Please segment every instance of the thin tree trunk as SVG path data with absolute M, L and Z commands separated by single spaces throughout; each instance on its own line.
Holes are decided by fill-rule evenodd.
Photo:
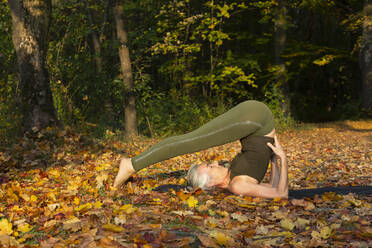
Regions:
M 95 30 L 94 30 L 91 32 L 94 50 L 94 57 L 97 71 L 100 72 L 102 71 L 102 66 L 101 47 L 101 43 L 99 37 L 99 36 Z M 94 27 L 94 25 L 91 10 L 87 9 L 88 14 L 87 14 L 89 22 L 92 28 Z
M 283 111 L 285 116 L 289 116 L 290 106 L 289 91 L 286 74 L 286 70 L 285 61 L 280 57 L 285 48 L 286 42 L 286 37 L 287 15 L 287 10 L 285 6 L 285 0 L 278 0 L 278 6 L 277 11 L 275 19 L 275 37 L 274 35 L 275 43 L 275 63 L 278 68 L 277 74 L 278 88 L 282 98 L 281 107 Z
M 362 99 L 363 107 L 367 110 L 372 110 L 372 0 L 365 0 L 364 8 L 363 13 L 364 14 L 363 27 L 362 42 L 360 54 L 360 66 L 362 74 Z
M 97 71 L 99 72 L 103 71 L 103 66 L 102 53 L 101 55 L 102 49 L 102 42 L 104 35 L 104 28 L 106 24 L 107 20 L 108 13 L 110 5 L 110 0 L 106 0 L 106 9 L 105 9 L 103 22 L 99 31 L 99 34 L 95 28 L 94 15 L 89 7 L 89 2 L 86 0 L 85 4 L 87 11 L 87 15 L 88 21 L 92 29 L 91 33 L 92 37 L 93 46 L 95 54 L 95 60 Z
M 127 45 L 128 40 L 127 37 L 127 32 L 125 28 L 124 20 L 123 15 L 123 8 L 121 0 L 116 0 L 114 8 L 114 13 L 116 25 L 117 37 L 120 44 L 119 49 L 119 55 L 120 59 L 123 78 L 123 82 L 126 90 L 125 117 L 125 127 L 126 135 L 131 136 L 138 134 L 137 127 L 137 123 L 135 103 L 134 86 L 131 64 L 130 58 L 129 49 Z
M 51 0 L 42 1 L 34 0 L 9 0 L 8 2 L 10 7 L 13 25 L 13 35 L 12 33 L 13 44 L 16 51 L 20 81 L 20 88 L 23 119 L 24 131 L 29 131 L 36 127 L 38 131 L 50 125 L 55 125 L 57 120 L 55 109 L 53 103 L 48 71 L 46 65 L 46 57 L 48 46 L 48 35 L 51 12 Z

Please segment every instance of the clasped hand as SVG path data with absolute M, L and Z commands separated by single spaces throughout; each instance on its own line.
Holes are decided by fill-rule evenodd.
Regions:
M 270 143 L 267 143 L 268 146 L 272 149 L 276 156 L 280 158 L 280 159 L 284 159 L 286 156 L 286 155 L 282 146 L 279 142 L 278 137 L 277 139 L 277 135 L 275 135 L 274 138 L 274 145 Z

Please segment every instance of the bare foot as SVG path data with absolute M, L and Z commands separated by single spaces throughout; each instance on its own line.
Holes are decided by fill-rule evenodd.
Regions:
M 135 171 L 134 169 L 130 158 L 122 158 L 120 164 L 119 171 L 116 177 L 114 182 L 113 187 L 118 188 L 133 174 L 135 173 Z

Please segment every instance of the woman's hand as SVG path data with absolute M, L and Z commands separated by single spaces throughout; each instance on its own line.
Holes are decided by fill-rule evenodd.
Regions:
M 275 146 L 270 143 L 267 143 L 268 146 L 272 149 L 276 156 L 277 156 L 281 159 L 285 159 L 286 157 L 286 155 L 283 149 L 283 148 L 279 142 L 278 137 L 277 139 L 277 135 L 275 135 L 274 138 L 275 142 Z

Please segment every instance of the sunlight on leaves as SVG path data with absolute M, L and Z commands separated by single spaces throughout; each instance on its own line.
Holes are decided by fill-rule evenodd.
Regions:
M 187 203 L 190 208 L 192 208 L 197 207 L 198 201 L 197 199 L 192 196 L 191 196 L 187 199 Z
M 9 235 L 13 233 L 12 227 L 12 223 L 8 222 L 8 220 L 6 219 L 1 219 L 0 222 L 0 234 L 5 234 Z

